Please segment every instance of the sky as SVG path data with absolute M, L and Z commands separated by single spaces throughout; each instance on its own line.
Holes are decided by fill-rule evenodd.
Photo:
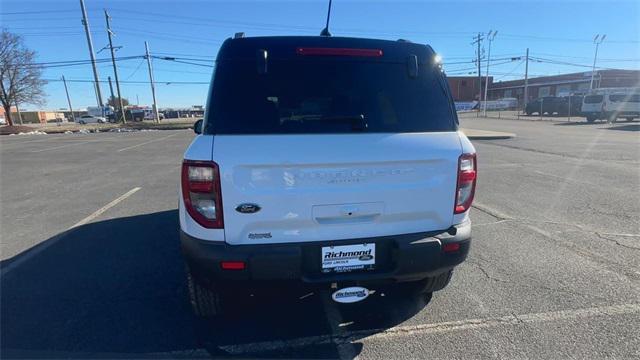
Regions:
M 524 61 L 515 58 L 524 56 L 526 49 L 530 52 L 529 77 L 590 71 L 595 49 L 593 39 L 596 34 L 606 34 L 606 39 L 599 47 L 597 67 L 607 68 L 640 69 L 640 2 L 636 1 L 460 1 L 376 1 L 334 0 L 330 26 L 332 35 L 389 39 L 402 38 L 431 45 L 442 57 L 448 76 L 474 75 L 475 45 L 471 44 L 475 35 L 495 30 L 497 34 L 491 44 L 490 74 L 497 81 L 524 78 Z M 178 57 L 180 61 L 153 59 L 158 107 L 187 107 L 205 103 L 215 57 L 222 41 L 239 31 L 247 36 L 288 35 L 318 35 L 324 26 L 328 1 L 197 1 L 85 0 L 97 59 L 108 59 L 109 50 L 98 51 L 108 45 L 104 9 L 110 13 L 115 46 L 121 46 L 116 57 L 132 57 L 144 55 L 144 42 L 148 41 L 152 56 Z M 0 5 L 0 27 L 23 36 L 26 46 L 36 51 L 38 63 L 89 59 L 88 47 L 81 21 L 80 0 L 1 0 Z M 91 65 L 84 63 L 76 66 L 46 67 L 43 77 L 49 81 L 45 89 L 48 95 L 46 109 L 68 108 L 61 76 L 66 76 L 73 108 L 96 106 Z M 148 105 L 152 103 L 147 64 L 141 57 L 117 62 L 122 94 L 133 104 Z M 114 77 L 111 62 L 98 63 L 99 79 L 106 81 L 108 76 Z M 109 93 L 108 83 L 102 83 L 101 89 L 105 100 Z M 483 45 L 485 59 L 490 49 L 486 40 Z M 486 60 L 481 72 L 485 74 Z M 35 107 L 22 105 L 27 110 Z

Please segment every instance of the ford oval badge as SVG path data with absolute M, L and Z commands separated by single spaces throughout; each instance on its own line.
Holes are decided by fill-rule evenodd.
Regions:
M 254 213 L 258 212 L 261 208 L 259 205 L 250 203 L 245 203 L 238 205 L 235 209 L 237 212 L 247 214 Z

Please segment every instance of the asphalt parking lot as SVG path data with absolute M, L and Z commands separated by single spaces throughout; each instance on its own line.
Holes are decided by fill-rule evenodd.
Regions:
M 197 321 L 190 313 L 178 240 L 177 187 L 182 153 L 194 135 L 190 130 L 0 137 L 1 313 L 1 357 L 132 358 L 195 357 L 402 358 L 640 358 L 640 161 L 640 123 L 597 124 L 462 118 L 462 124 L 469 128 L 517 133 L 514 139 L 474 141 L 479 158 L 479 182 L 473 211 L 473 243 L 469 259 L 457 269 L 449 287 L 427 300 L 410 292 L 389 288 L 362 303 L 343 305 L 332 303 L 323 289 L 280 289 L 239 300 L 217 321 Z

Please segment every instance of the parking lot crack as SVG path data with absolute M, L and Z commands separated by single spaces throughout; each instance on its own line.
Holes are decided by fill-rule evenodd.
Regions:
M 510 281 L 495 277 L 489 274 L 480 263 L 470 260 L 468 260 L 469 263 L 473 265 L 480 270 L 481 273 L 488 279 L 493 281 L 506 283 L 510 282 Z
M 607 236 L 611 236 L 614 234 L 599 233 L 601 232 L 595 232 L 593 233 L 601 239 L 609 241 L 614 243 L 619 246 L 629 249 L 636 250 L 640 250 L 640 247 L 631 246 L 631 245 L 624 244 L 613 238 Z M 630 235 L 631 237 L 635 237 L 637 235 Z M 618 235 L 616 236 L 620 236 L 622 235 Z

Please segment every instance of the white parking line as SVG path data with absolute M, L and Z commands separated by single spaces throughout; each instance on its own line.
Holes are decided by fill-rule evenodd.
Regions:
M 119 152 L 125 151 L 131 149 L 141 146 L 158 141 L 160 141 L 179 134 L 175 133 L 161 138 L 151 140 L 141 143 L 131 146 L 127 147 L 117 150 Z
M 35 153 L 44 152 L 48 151 L 53 150 L 64 148 L 77 145 L 84 144 L 91 142 L 92 141 L 85 141 L 81 142 L 77 142 L 69 144 L 48 148 L 37 150 L 31 151 L 31 153 Z
M 135 193 L 141 189 L 140 187 L 135 187 L 126 193 L 117 198 L 106 205 L 80 221 L 72 226 L 67 230 L 69 230 L 74 228 L 85 224 L 91 221 L 99 216 L 106 211 L 119 203 Z
M 529 323 L 539 323 L 557 321 L 576 320 L 604 316 L 627 315 L 640 313 L 640 303 L 628 304 L 546 312 L 484 318 L 468 319 L 464 320 L 407 326 L 400 326 L 387 329 L 378 329 L 355 331 L 347 331 L 339 337 L 328 335 L 312 336 L 287 340 L 259 342 L 221 346 L 222 349 L 232 354 L 262 353 L 262 352 L 321 345 L 326 344 L 347 344 L 356 341 L 371 340 L 410 335 L 426 335 L 491 328 L 503 326 L 516 326 Z
M 1 269 L 0 275 L 3 276 L 7 274 L 32 258 L 42 252 L 56 243 L 66 235 L 67 235 L 70 230 L 89 222 L 124 200 L 142 188 L 138 187 L 135 187 L 96 211 L 90 215 L 70 227 L 66 230 L 43 243 L 40 243 L 30 250 L 27 250 L 27 252 Z

